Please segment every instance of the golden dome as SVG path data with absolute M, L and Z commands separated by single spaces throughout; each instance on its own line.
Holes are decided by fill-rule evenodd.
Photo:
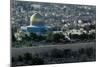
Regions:
M 42 20 L 43 20 L 41 15 L 38 13 L 34 13 L 30 18 L 30 25 L 34 24 L 35 23 L 42 22 Z

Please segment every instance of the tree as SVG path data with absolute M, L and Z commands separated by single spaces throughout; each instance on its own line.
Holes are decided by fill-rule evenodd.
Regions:
M 95 55 L 95 50 L 91 47 L 89 48 L 87 48 L 86 51 L 86 55 L 89 57 L 93 56 L 94 53 Z
M 92 29 L 96 29 L 96 25 L 90 25 L 89 28 Z
M 90 34 L 89 35 L 89 39 L 94 40 L 92 39 L 96 39 L 96 33 L 92 33 Z
M 48 33 L 46 37 L 46 42 L 52 42 L 53 40 L 53 34 L 52 33 Z
M 70 32 L 69 37 L 72 39 L 79 39 L 79 35 L 77 34 L 71 34 Z
M 39 35 L 37 40 L 40 41 L 47 39 L 46 38 L 46 36 Z
M 88 34 L 84 33 L 80 35 L 79 38 L 79 39 L 84 40 L 89 38 Z
M 13 56 L 11 60 L 13 62 L 15 62 L 15 58 Z
M 36 33 L 30 33 L 30 36 L 31 40 L 38 41 L 45 40 L 47 38 L 45 36 L 34 34 Z
M 30 62 L 32 59 L 32 54 L 28 53 L 25 53 L 23 59 L 24 57 L 24 59 L 27 64 L 29 60 Z
M 23 57 L 19 55 L 18 57 L 18 61 L 22 62 L 23 61 Z
M 82 48 L 78 50 L 79 54 L 82 55 L 86 53 L 84 52 L 86 52 L 84 48 Z
M 25 37 L 21 38 L 26 41 L 31 40 L 31 36 L 29 36 L 26 34 L 25 33 Z
M 64 56 L 67 58 L 71 57 L 72 53 L 71 49 L 64 49 Z
M 41 58 L 37 57 L 33 57 L 32 61 L 32 65 L 39 65 L 44 64 L 44 60 Z
M 61 42 L 61 39 L 65 39 L 65 36 L 61 33 L 55 33 L 57 34 L 53 34 L 52 38 L 53 36 L 53 41 L 56 42 Z
M 33 40 L 37 40 L 38 36 L 34 33 L 30 33 L 30 38 Z
M 62 58 L 64 55 L 62 50 L 58 49 L 54 49 L 50 52 L 52 53 L 50 54 L 52 58 Z
M 12 32 L 11 36 L 12 35 L 11 37 L 13 43 L 14 41 L 15 43 L 16 39 L 13 32 Z

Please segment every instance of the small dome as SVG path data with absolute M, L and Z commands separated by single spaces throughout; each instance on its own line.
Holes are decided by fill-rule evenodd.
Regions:
M 35 23 L 42 22 L 43 18 L 42 17 L 39 13 L 34 13 L 30 18 L 30 25 L 31 25 Z

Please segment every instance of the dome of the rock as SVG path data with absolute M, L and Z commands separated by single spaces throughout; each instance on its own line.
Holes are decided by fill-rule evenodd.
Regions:
M 43 21 L 43 16 L 42 15 L 38 13 L 34 13 L 30 18 L 30 25 L 28 26 L 21 26 L 21 30 L 24 32 L 32 33 L 36 33 L 38 35 L 43 35 L 50 31 L 51 31 L 51 27 L 45 24 L 44 19 Z
M 30 18 L 30 25 L 37 24 L 38 23 L 42 23 L 43 22 L 43 18 L 42 15 L 41 15 L 38 13 L 34 13 Z

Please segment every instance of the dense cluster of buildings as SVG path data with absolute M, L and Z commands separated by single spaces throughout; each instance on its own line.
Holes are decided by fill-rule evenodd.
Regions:
M 86 24 L 80 24 L 83 22 L 81 20 L 77 22 L 79 22 L 80 23 L 78 27 L 80 28 L 76 29 L 69 29 L 70 27 L 69 28 L 70 24 L 67 24 L 63 25 L 63 28 L 62 26 L 60 30 L 54 30 L 52 26 L 48 26 L 44 21 L 43 16 L 39 13 L 34 13 L 30 18 L 30 24 L 26 26 L 22 26 L 21 25 L 20 30 L 17 31 L 17 33 L 15 33 L 15 37 L 19 40 L 22 40 L 22 36 L 23 37 L 26 35 L 30 36 L 30 33 L 35 33 L 35 34 L 44 36 L 48 34 L 49 33 L 54 33 L 52 34 L 59 33 L 63 33 L 61 34 L 65 35 L 66 38 L 71 39 L 67 36 L 69 36 L 69 34 L 76 34 L 80 35 L 84 33 L 86 33 L 88 32 L 81 27 L 83 27 L 89 24 L 84 25 Z M 88 34 L 95 33 L 95 29 L 90 29 L 92 30 L 89 30 Z
M 33 33 L 32 32 L 37 34 L 38 35 L 43 35 L 47 33 L 48 32 L 58 33 L 61 32 L 66 36 L 67 36 L 71 33 L 72 34 L 79 34 L 79 35 L 83 33 L 89 33 L 87 34 L 94 33 L 95 33 L 95 28 L 93 28 L 89 29 L 90 26 L 95 26 L 96 20 L 96 10 L 95 12 L 96 7 L 94 6 L 77 5 L 67 4 L 63 4 L 47 3 L 31 2 L 24 2 L 16 1 L 13 5 L 11 9 L 12 14 L 11 16 L 11 20 L 12 26 L 14 33 L 17 32 L 16 35 L 19 35 L 17 34 L 23 32 L 28 34 L 29 36 L 29 33 Z M 18 31 L 19 30 L 21 31 Z

